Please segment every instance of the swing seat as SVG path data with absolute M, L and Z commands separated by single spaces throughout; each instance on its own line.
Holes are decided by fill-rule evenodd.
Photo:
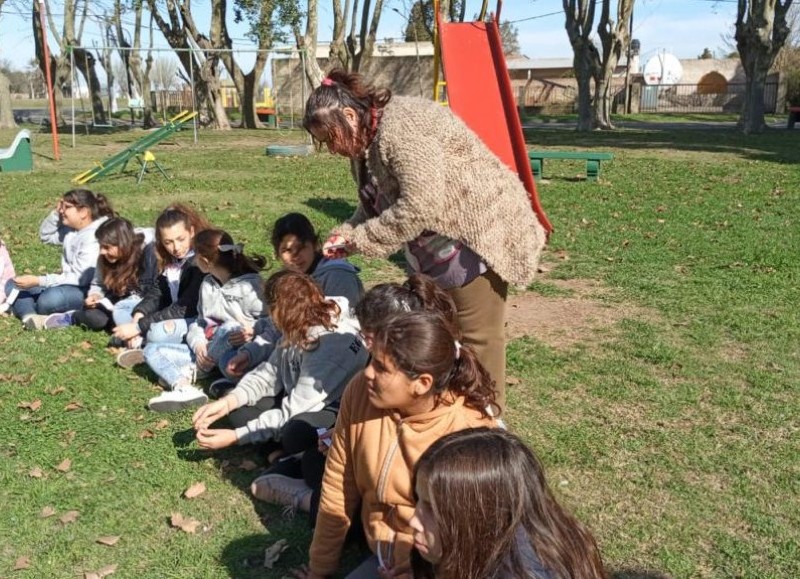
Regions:
M 26 128 L 18 132 L 12 144 L 9 148 L 0 148 L 0 172 L 29 171 L 33 171 L 33 163 L 32 152 L 30 142 L 31 138 L 30 133 Z

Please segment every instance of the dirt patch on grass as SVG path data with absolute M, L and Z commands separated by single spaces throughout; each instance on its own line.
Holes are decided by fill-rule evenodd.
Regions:
M 507 340 L 528 336 L 533 337 L 554 348 L 568 348 L 578 343 L 588 341 L 600 334 L 609 332 L 617 322 L 625 318 L 646 316 L 647 312 L 642 308 L 625 304 L 612 303 L 599 299 L 609 291 L 593 280 L 577 279 L 573 280 L 548 280 L 548 282 L 562 290 L 569 292 L 569 296 L 548 297 L 532 292 L 509 296 L 506 317 L 506 334 Z

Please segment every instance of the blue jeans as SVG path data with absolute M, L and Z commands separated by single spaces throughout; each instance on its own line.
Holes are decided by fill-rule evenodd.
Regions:
M 188 319 L 174 319 L 153 323 L 148 330 L 145 341 L 149 343 L 158 343 L 181 344 L 183 341 L 188 331 L 188 327 L 195 321 L 195 317 Z
M 148 342 L 144 349 L 145 360 L 151 369 L 173 389 L 181 381 L 191 378 L 193 367 L 196 362 L 196 356 L 188 345 L 180 343 L 155 343 L 150 341 L 148 333 Z M 240 330 L 241 326 L 235 322 L 228 322 L 217 328 L 207 346 L 207 356 L 221 364 L 224 359 L 226 364 L 229 358 L 225 355 L 232 350 L 236 351 L 236 347 L 230 345 L 228 339 L 230 333 Z
M 85 298 L 85 289 L 70 285 L 58 285 L 47 288 L 37 287 L 20 291 L 11 309 L 17 318 L 22 319 L 33 314 L 45 315 L 81 309 Z M 13 281 L 6 283 L 7 294 L 13 286 Z
M 112 313 L 112 316 L 115 326 L 132 322 L 132 312 L 136 305 L 138 305 L 142 298 L 137 295 L 133 295 L 119 301 L 114 304 L 114 309 Z

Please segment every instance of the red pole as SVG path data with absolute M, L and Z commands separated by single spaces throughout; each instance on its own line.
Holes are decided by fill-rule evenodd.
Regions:
M 54 91 L 52 81 L 50 62 L 50 57 L 47 40 L 46 25 L 44 12 L 46 8 L 43 0 L 39 0 L 41 25 L 43 40 L 43 51 L 45 63 L 49 102 L 50 118 L 51 131 L 53 140 L 53 152 L 56 161 L 60 160 L 60 156 L 54 98 Z

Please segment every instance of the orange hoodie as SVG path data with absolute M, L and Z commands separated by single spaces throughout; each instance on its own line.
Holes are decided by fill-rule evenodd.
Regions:
M 409 525 L 415 507 L 412 484 L 413 468 L 419 458 L 430 445 L 445 434 L 473 427 L 498 426 L 494 418 L 485 418 L 477 411 L 464 407 L 464 399 L 460 397 L 442 401 L 437 408 L 428 413 L 402 418 L 399 414 L 374 407 L 369 400 L 366 380 L 362 371 L 353 378 L 344 393 L 331 447 L 328 454 L 322 486 L 321 502 L 310 552 L 310 570 L 321 575 L 331 575 L 337 570 L 346 534 L 361 502 L 361 518 L 371 551 L 378 554 L 385 564 L 397 567 L 408 563 L 413 542 L 413 532 Z

